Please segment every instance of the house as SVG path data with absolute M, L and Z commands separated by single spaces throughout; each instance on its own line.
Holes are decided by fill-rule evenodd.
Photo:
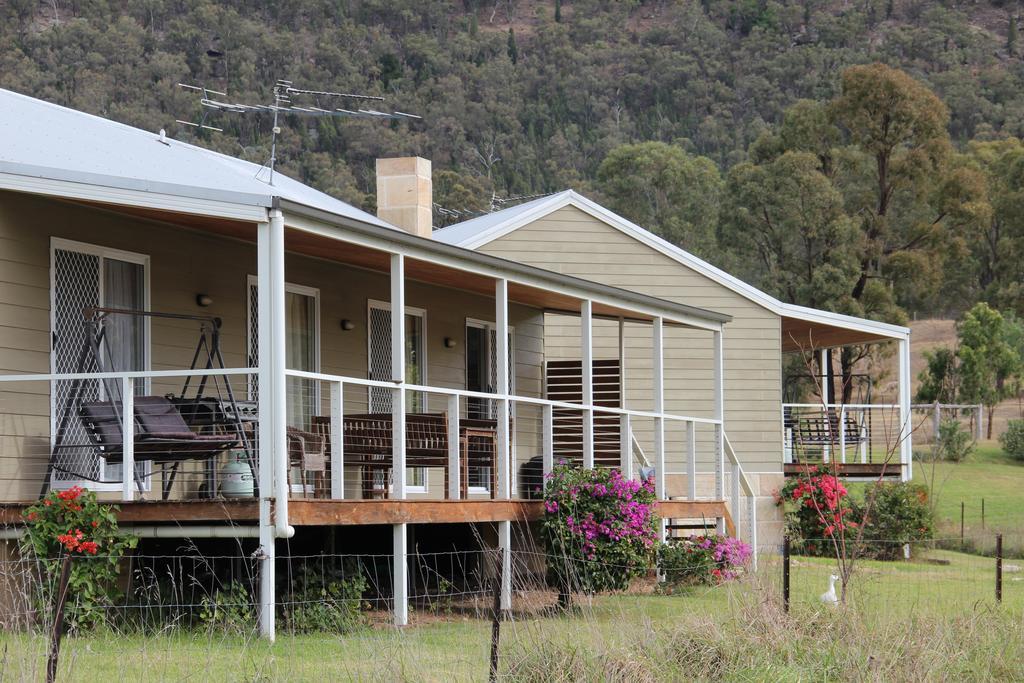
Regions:
M 447 543 L 469 525 L 498 547 L 507 570 L 522 530 L 543 514 L 536 492 L 556 458 L 620 467 L 630 476 L 652 466 L 665 529 L 701 518 L 754 539 L 757 529 L 752 492 L 723 434 L 723 387 L 729 362 L 744 363 L 743 353 L 722 344 L 733 316 L 670 296 L 663 298 L 571 274 L 557 263 L 546 268 L 437 240 L 431 232 L 430 163 L 412 157 L 379 161 L 377 217 L 265 168 L 144 131 L 0 89 L 0 519 L 6 539 L 16 538 L 22 509 L 47 489 L 81 483 L 120 504 L 119 522 L 141 538 L 244 538 L 258 566 L 261 630 L 274 635 L 275 569 L 298 545 L 317 553 L 327 544 L 388 549 L 396 624 L 409 618 L 409 543 Z M 645 358 L 643 380 L 621 401 L 623 363 L 599 363 L 608 324 L 619 332 L 618 358 Z M 695 476 L 709 466 L 710 496 L 670 494 L 676 472 Z M 692 348 L 690 367 L 702 377 L 692 385 L 665 366 L 665 349 Z M 777 451 L 781 432 L 764 421 L 761 447 L 765 453 Z M 511 605 L 511 571 L 503 571 L 502 605 Z M 566 326 L 552 321 L 573 320 L 577 331 L 572 352 Z
M 433 234 L 436 241 L 665 299 L 719 311 L 732 316 L 724 337 L 724 414 L 726 439 L 757 493 L 762 538 L 778 537 L 782 523 L 772 497 L 786 476 L 805 471 L 808 463 L 831 460 L 843 475 L 858 478 L 898 477 L 906 481 L 911 475 L 909 328 L 785 303 L 713 266 L 570 189 L 440 229 Z M 856 376 L 852 400 L 843 405 L 831 351 L 845 345 L 893 345 L 899 359 L 895 390 L 887 400 L 871 389 L 869 377 Z M 700 395 L 688 390 L 710 381 L 707 353 L 687 331 L 664 341 L 664 377 L 687 391 L 666 394 L 665 409 L 689 413 L 699 409 Z M 545 320 L 547 358 L 580 358 L 572 340 L 579 335 L 579 321 L 548 313 Z M 625 407 L 650 394 L 650 376 L 644 354 L 634 355 L 631 338 L 623 366 Z M 669 472 L 669 496 L 713 492 L 715 470 L 706 464 L 695 480 Z M 594 327 L 593 345 L 595 358 L 617 357 L 621 334 L 614 324 L 604 323 Z M 805 384 L 802 394 L 792 390 L 799 379 Z M 675 453 L 681 446 L 670 440 L 666 448 Z

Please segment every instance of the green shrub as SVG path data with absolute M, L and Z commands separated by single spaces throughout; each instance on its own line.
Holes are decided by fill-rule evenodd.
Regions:
M 633 578 L 646 572 L 651 566 L 657 534 L 653 480 L 642 482 L 623 479 L 618 469 L 589 469 L 560 464 L 547 476 L 545 486 L 545 516 L 542 521 L 542 533 L 548 552 L 548 579 L 560 592 L 563 602 L 571 592 L 594 592 L 626 589 Z
M 855 515 L 862 520 L 863 529 L 861 555 L 882 560 L 893 560 L 902 557 L 903 546 L 931 538 L 933 533 L 933 520 L 926 487 L 908 482 L 879 482 L 872 485 L 866 493 L 866 500 L 873 499 L 870 511 L 865 515 L 866 504 L 855 506 Z
M 1016 459 L 1024 460 L 1024 420 L 1019 419 L 1009 421 L 1006 431 L 999 436 L 999 441 L 1004 451 L 1010 456 Z
M 682 586 L 702 584 L 713 584 L 736 578 L 742 571 L 752 554 L 752 550 L 748 544 L 739 539 L 716 535 L 705 536 L 674 540 L 660 545 L 658 549 L 658 565 L 660 572 L 664 577 L 664 586 L 670 589 Z
M 785 528 L 793 543 L 794 548 L 800 553 L 817 556 L 833 555 L 835 546 L 833 539 L 838 539 L 847 529 L 855 529 L 857 517 L 854 513 L 847 489 L 830 471 L 827 465 L 819 465 L 805 475 L 789 479 L 777 495 L 776 503 L 785 510 Z
M 935 445 L 936 457 L 941 460 L 946 460 L 954 462 L 960 462 L 966 459 L 974 450 L 975 444 L 968 430 L 963 427 L 958 420 L 943 420 L 939 427 L 938 439 Z
M 305 566 L 296 573 L 289 599 L 293 604 L 284 613 L 283 618 L 286 629 L 293 633 L 320 633 L 343 634 L 353 631 L 363 624 L 362 611 L 362 597 L 368 586 L 367 581 L 360 568 L 355 563 L 348 563 L 344 569 L 316 566 Z
M 253 597 L 239 581 L 232 581 L 227 586 L 217 589 L 212 595 L 203 597 L 198 614 L 200 623 L 210 630 L 236 635 L 243 635 L 256 629 L 256 612 Z

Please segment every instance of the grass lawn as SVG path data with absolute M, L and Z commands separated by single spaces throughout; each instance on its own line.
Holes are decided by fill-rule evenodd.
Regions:
M 960 463 L 939 462 L 935 465 L 933 495 L 936 501 L 937 522 L 942 532 L 959 534 L 960 506 L 963 500 L 965 511 L 965 533 L 969 535 L 982 533 L 981 504 L 985 502 L 985 531 L 990 533 L 997 530 L 1008 533 L 1024 534 L 1024 462 L 1008 458 L 996 443 L 987 442 L 980 444 L 968 459 Z M 928 484 L 932 481 L 932 465 L 924 462 L 914 462 L 914 478 L 916 482 Z
M 792 614 L 785 618 L 778 609 L 780 569 L 777 558 L 763 558 L 758 576 L 724 586 L 691 588 L 675 595 L 656 595 L 647 584 L 638 592 L 598 597 L 569 616 L 519 616 L 502 626 L 502 664 L 507 680 L 660 680 L 664 679 L 789 680 L 858 679 L 878 672 L 881 678 L 1010 677 L 1023 660 L 1024 585 L 1019 572 L 1008 572 L 1002 608 L 994 606 L 994 563 L 989 559 L 935 550 L 928 556 L 949 564 L 863 562 L 852 586 L 849 608 L 829 609 L 816 598 L 824 590 L 833 565 L 826 559 L 796 557 L 792 569 Z M 398 631 L 388 628 L 362 630 L 347 636 L 282 636 L 272 646 L 256 638 L 228 637 L 190 632 L 156 636 L 104 634 L 66 639 L 61 658 L 61 680 L 110 682 L 115 680 L 168 681 L 343 680 L 485 680 L 491 626 L 484 620 L 455 616 Z M 45 637 L 3 634 L 0 638 L 0 681 L 40 681 L 46 648 Z M 1000 652 L 999 669 L 992 669 L 995 651 Z

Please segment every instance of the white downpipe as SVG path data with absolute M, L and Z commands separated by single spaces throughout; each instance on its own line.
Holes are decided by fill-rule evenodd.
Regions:
M 724 325 L 713 334 L 713 366 L 714 416 L 719 422 L 715 427 L 715 497 L 719 500 L 725 500 L 725 451 L 724 404 Z M 717 530 L 720 535 L 725 533 L 725 519 L 720 519 L 717 523 Z
M 270 357 L 271 390 L 269 396 L 271 403 L 271 415 L 272 453 L 274 465 L 274 514 L 276 534 L 278 538 L 292 538 L 295 532 L 294 528 L 288 524 L 288 499 L 289 495 L 288 478 L 287 438 L 285 426 L 286 404 L 286 376 L 285 263 L 284 226 L 283 213 L 279 210 L 270 210 L 268 263 L 270 278 L 269 296 L 270 304 L 270 336 L 271 340 Z M 261 399 L 267 398 L 266 392 L 261 391 Z
M 583 412 L 582 433 L 583 468 L 594 469 L 594 438 L 593 383 L 592 302 L 584 299 L 581 303 L 580 329 L 581 349 L 581 380 Z

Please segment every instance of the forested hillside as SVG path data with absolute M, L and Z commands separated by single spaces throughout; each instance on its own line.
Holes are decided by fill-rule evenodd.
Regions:
M 486 210 L 496 197 L 529 195 L 573 187 L 785 298 L 801 303 L 900 321 L 906 312 L 957 314 L 981 297 L 1005 309 L 1023 310 L 1019 251 L 1024 241 L 1024 150 L 1012 137 L 1024 137 L 1024 73 L 1015 2 L 929 2 L 922 0 L 707 0 L 703 2 L 348 0 L 7 0 L 0 4 L 0 86 L 177 137 L 263 163 L 269 158 L 270 120 L 221 113 L 208 122 L 225 132 L 197 132 L 174 122 L 199 119 L 197 97 L 176 87 L 180 81 L 228 91 L 230 100 L 268 103 L 275 79 L 289 78 L 302 87 L 386 95 L 386 107 L 420 114 L 422 123 L 386 123 L 344 119 L 285 121 L 279 144 L 279 169 L 339 197 L 372 209 L 374 158 L 415 153 L 433 159 L 439 223 Z M 879 150 L 855 98 L 887 97 L 870 89 L 881 82 L 908 96 L 905 106 L 918 123 L 888 152 L 889 175 L 879 179 Z M 906 72 L 866 72 L 842 82 L 846 66 L 881 62 Z

